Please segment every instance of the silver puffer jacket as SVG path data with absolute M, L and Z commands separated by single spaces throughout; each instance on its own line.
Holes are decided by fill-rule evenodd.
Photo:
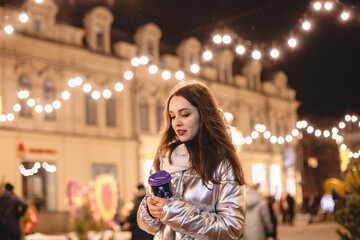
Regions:
M 215 173 L 221 180 L 221 184 L 209 184 L 208 186 L 211 190 L 204 186 L 199 175 L 192 169 L 172 173 L 172 185 L 174 196 L 170 198 L 164 207 L 160 220 L 152 217 L 147 208 L 146 199 L 149 195 L 145 197 L 140 205 L 138 212 L 137 219 L 139 227 L 145 231 L 155 235 L 153 240 L 173 240 L 180 239 L 184 240 L 197 239 L 201 240 L 216 239 L 226 240 L 229 239 L 240 239 L 243 228 L 245 217 L 245 207 L 246 201 L 245 197 L 246 193 L 245 186 L 240 186 L 234 180 L 233 172 L 227 161 L 223 161 Z

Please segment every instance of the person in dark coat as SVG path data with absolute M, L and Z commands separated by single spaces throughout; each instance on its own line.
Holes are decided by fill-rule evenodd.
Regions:
M 0 194 L 0 240 L 19 240 L 21 236 L 21 231 L 20 227 L 19 220 L 25 213 L 27 209 L 28 205 L 25 201 L 14 194 L 14 186 L 7 182 L 6 186 L 6 190 Z
M 130 223 L 130 231 L 132 232 L 132 236 L 131 240 L 152 240 L 154 236 L 140 229 L 137 223 L 137 213 L 139 206 L 146 194 L 146 189 L 145 191 L 144 185 L 141 184 L 137 186 L 138 191 L 135 196 L 134 205 L 134 206 L 130 214 L 126 220 L 126 222 Z
M 289 223 L 292 224 L 293 224 L 294 217 L 295 213 L 295 202 L 293 197 L 289 194 L 288 193 L 287 198 L 288 208 L 289 219 Z
M 271 221 L 273 226 L 273 230 L 272 232 L 267 234 L 268 237 L 272 237 L 275 240 L 277 240 L 277 219 L 274 208 L 275 199 L 274 196 L 268 196 L 267 201 L 268 201 L 268 205 L 270 216 Z

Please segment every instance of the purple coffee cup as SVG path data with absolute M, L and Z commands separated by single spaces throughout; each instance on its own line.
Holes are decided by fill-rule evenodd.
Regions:
M 166 171 L 162 170 L 153 174 L 149 177 L 148 182 L 151 187 L 152 191 L 155 196 L 167 199 L 171 197 L 172 197 L 171 179 L 171 175 Z

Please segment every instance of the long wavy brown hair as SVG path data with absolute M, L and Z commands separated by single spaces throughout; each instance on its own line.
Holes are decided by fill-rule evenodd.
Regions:
M 242 185 L 244 184 L 244 178 L 242 168 L 237 155 L 235 147 L 232 142 L 232 139 L 225 119 L 222 112 L 218 107 L 214 97 L 210 91 L 204 84 L 197 82 L 191 82 L 176 88 L 176 89 L 169 97 L 164 112 L 164 121 L 160 135 L 162 136 L 156 154 L 154 162 L 154 166 L 157 171 L 160 170 L 160 157 L 169 151 L 169 160 L 171 164 L 171 153 L 178 145 L 183 144 L 179 140 L 175 132 L 172 127 L 169 112 L 169 104 L 173 96 L 181 96 L 198 109 L 200 116 L 200 122 L 198 134 L 192 140 L 185 142 L 188 151 L 190 156 L 190 160 L 192 167 L 200 176 L 203 182 L 206 187 L 210 180 L 213 183 L 219 183 L 221 179 L 215 179 L 215 172 L 222 161 L 227 160 L 232 168 L 235 176 L 235 181 Z

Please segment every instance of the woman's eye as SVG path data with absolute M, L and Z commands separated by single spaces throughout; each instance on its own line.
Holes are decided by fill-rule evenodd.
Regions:
M 170 119 L 174 119 L 175 117 L 174 116 L 170 116 Z
M 183 114 L 185 115 L 181 115 L 184 117 L 187 117 L 191 114 Z

